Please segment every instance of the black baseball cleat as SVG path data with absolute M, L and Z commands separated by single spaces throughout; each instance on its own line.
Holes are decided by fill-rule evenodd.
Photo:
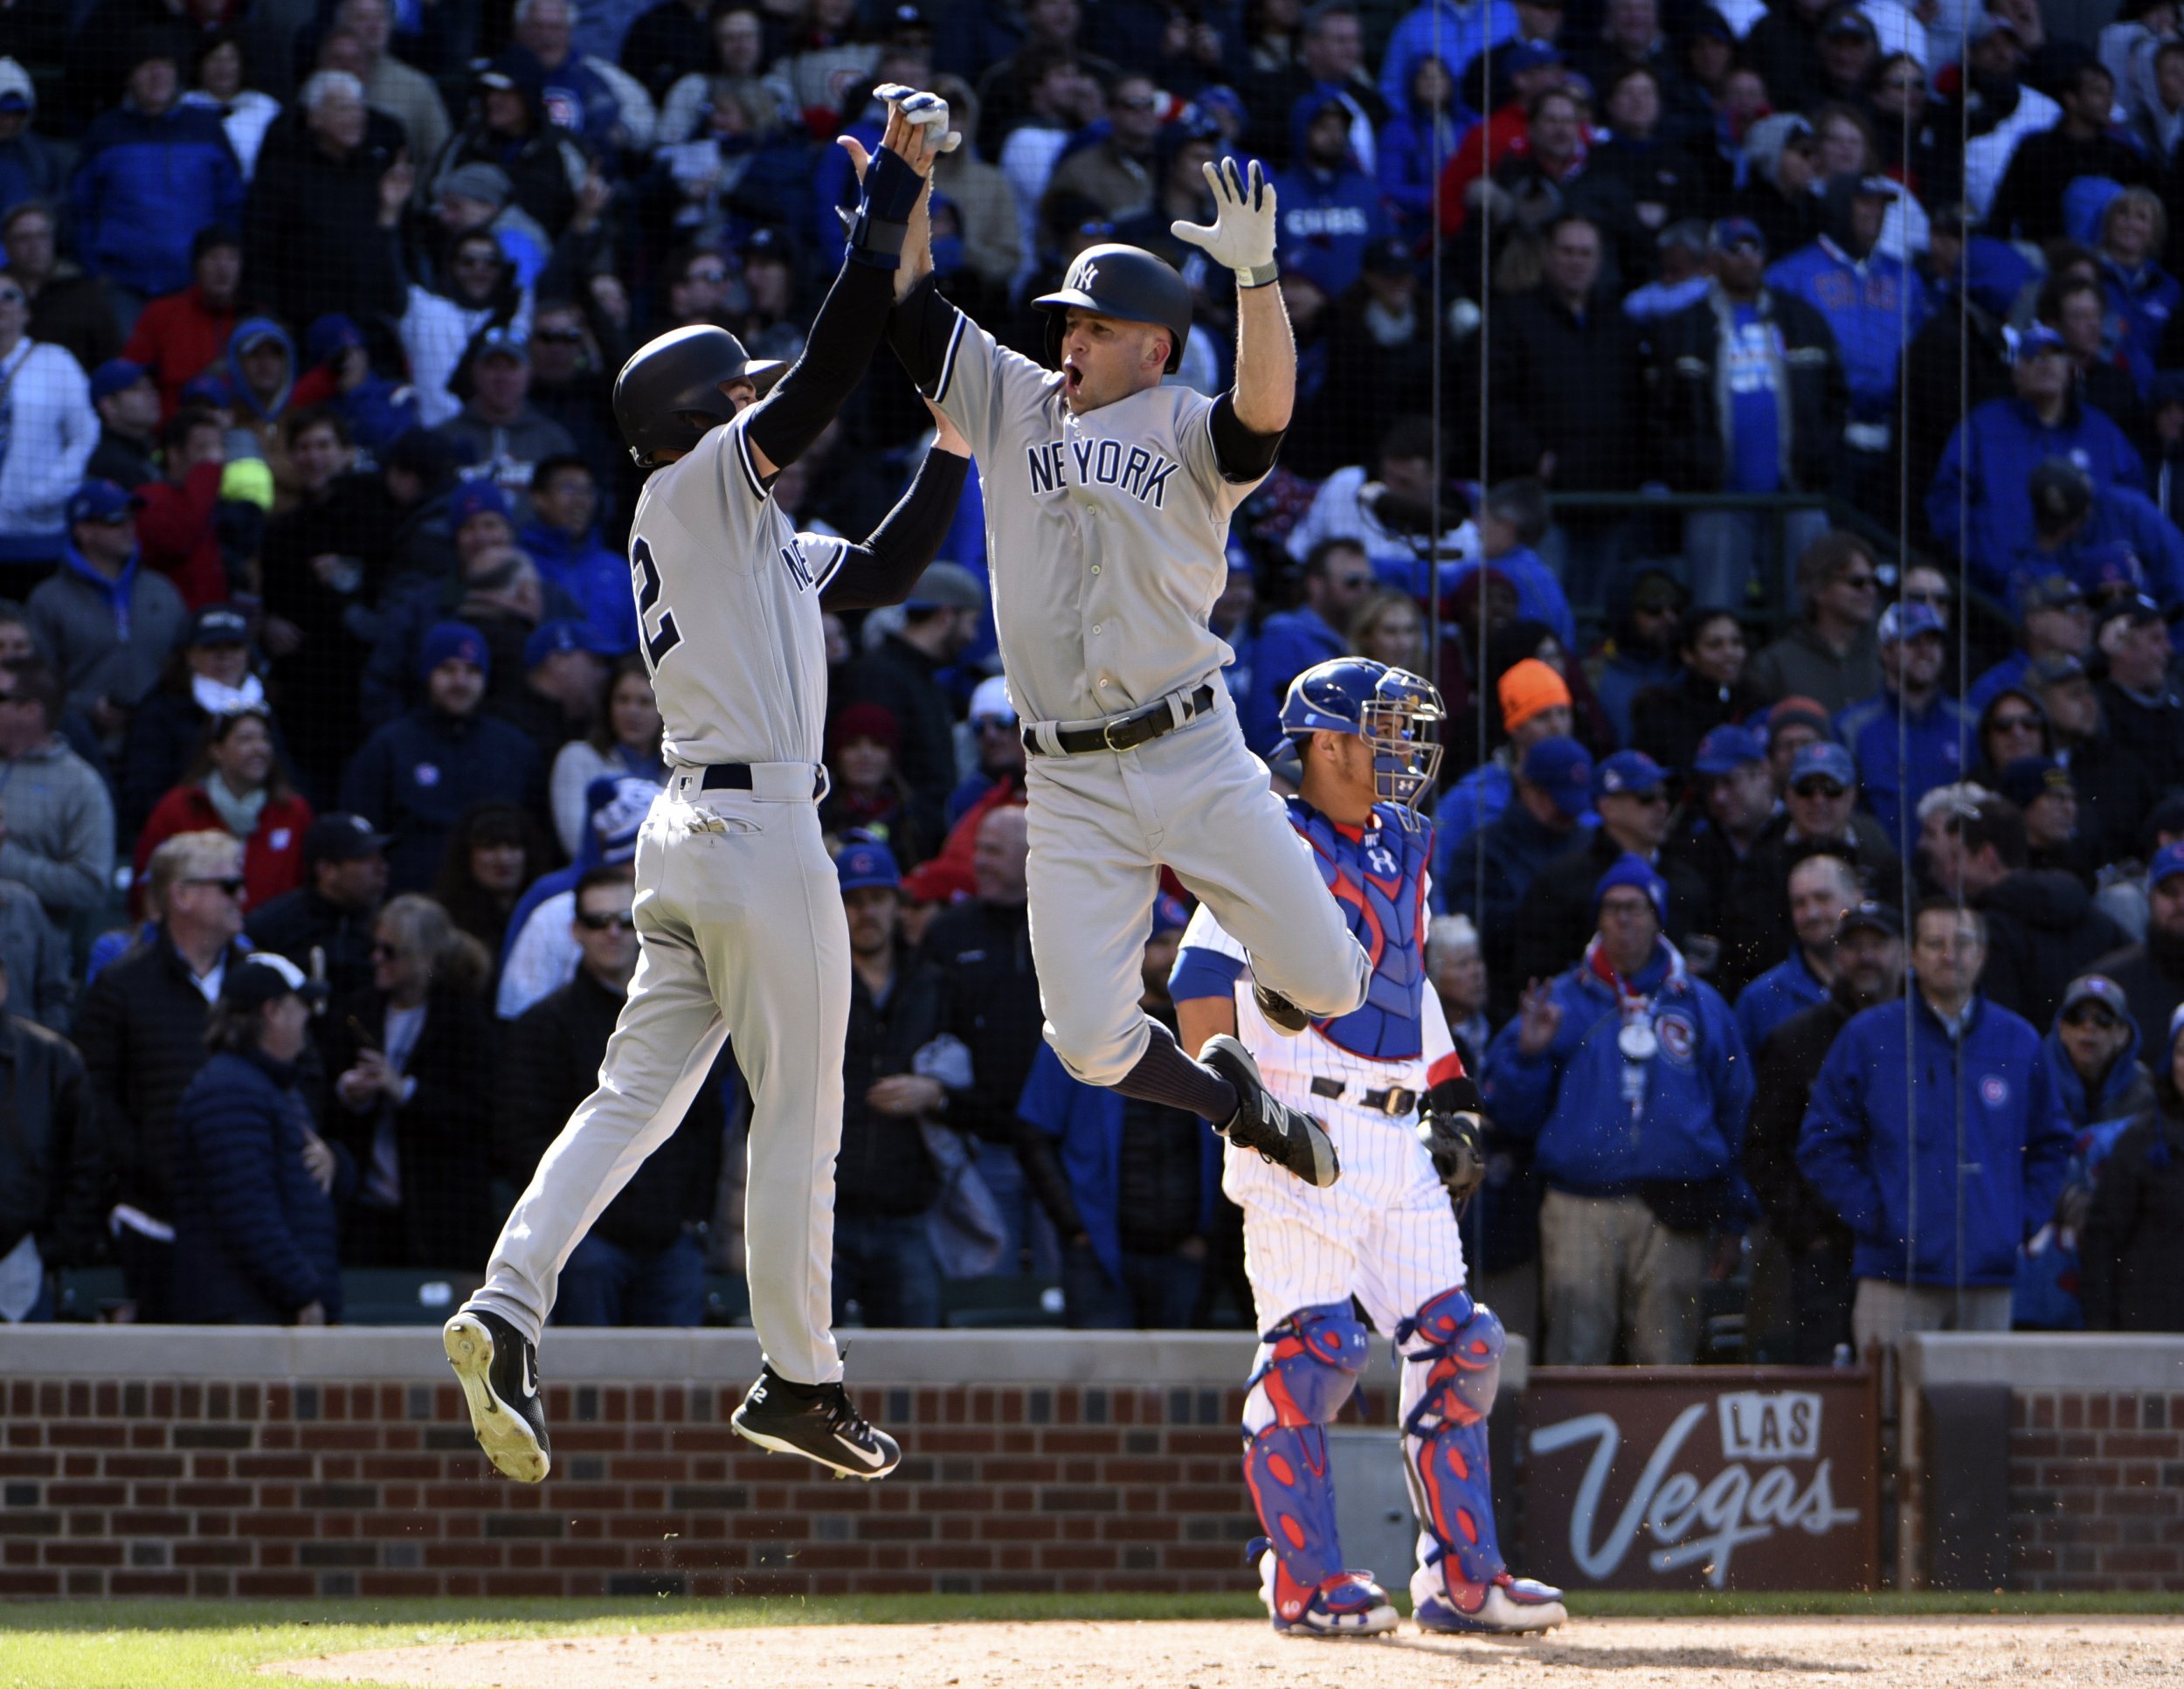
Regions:
M 487 1311 L 466 1308 L 446 1321 L 442 1332 L 445 1349 L 464 1393 L 477 1441 L 495 1468 L 510 1478 L 532 1485 L 544 1480 L 550 1469 L 550 1449 L 538 1387 L 535 1346 L 501 1317 Z
M 1311 1025 L 1310 1017 L 1285 996 L 1259 983 L 1254 978 L 1252 987 L 1254 1005 L 1262 1017 L 1271 1025 L 1287 1036 L 1296 1036 L 1303 1033 Z
M 805 1457 L 844 1477 L 871 1480 L 887 1476 L 900 1463 L 901 1449 L 893 1438 L 871 1425 L 856 1410 L 841 1382 L 806 1386 L 783 1379 L 768 1366 L 731 1417 L 732 1429 L 747 1439 L 768 1450 Z
M 1266 1088 L 1253 1057 L 1239 1041 L 1225 1034 L 1208 1039 L 1199 1059 L 1232 1085 L 1239 1100 L 1238 1112 L 1227 1123 L 1216 1123 L 1217 1130 L 1239 1147 L 1254 1151 L 1313 1187 L 1324 1187 L 1335 1183 L 1341 1173 L 1335 1146 L 1319 1121 L 1279 1100 Z

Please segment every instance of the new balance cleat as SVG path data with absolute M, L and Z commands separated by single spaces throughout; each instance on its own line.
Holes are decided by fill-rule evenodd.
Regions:
M 1261 1576 L 1261 1594 L 1277 1634 L 1325 1639 L 1381 1636 L 1395 1630 L 1401 1621 L 1386 1590 L 1373 1582 L 1370 1572 L 1340 1571 L 1309 1591 L 1289 1579 L 1266 1538 L 1254 1538 L 1247 1549 L 1247 1559 L 1257 1562 Z
M 800 1385 L 781 1378 L 768 1367 L 731 1417 L 734 1431 L 763 1448 L 809 1458 L 843 1477 L 870 1479 L 884 1477 L 895 1469 L 902 1456 L 896 1442 L 858 1415 L 842 1384 Z
M 1227 1123 L 1217 1123 L 1217 1130 L 1240 1148 L 1254 1151 L 1315 1187 L 1330 1187 L 1340 1177 L 1339 1163 L 1335 1146 L 1319 1121 L 1279 1100 L 1265 1086 L 1254 1061 L 1244 1046 L 1231 1035 L 1219 1035 L 1207 1041 L 1199 1058 L 1232 1085 L 1240 1102 L 1236 1114 Z
M 1280 1032 L 1292 1037 L 1301 1035 L 1310 1027 L 1310 1018 L 1285 996 L 1261 984 L 1254 978 L 1252 988 L 1254 1005 L 1262 1017 Z
M 464 1393 L 476 1440 L 494 1467 L 513 1480 L 535 1484 L 545 1479 L 550 1469 L 550 1448 L 538 1388 L 536 1348 L 503 1318 L 489 1312 L 466 1308 L 446 1321 L 443 1329 L 444 1347 Z
M 1460 1596 L 1434 1596 L 1415 1603 L 1413 1615 L 1422 1631 L 1434 1634 L 1516 1634 L 1547 1630 L 1567 1622 L 1562 1590 L 1530 1579 L 1518 1579 L 1503 1573 L 1484 1586 L 1458 1586 L 1477 1603 L 1468 1610 Z

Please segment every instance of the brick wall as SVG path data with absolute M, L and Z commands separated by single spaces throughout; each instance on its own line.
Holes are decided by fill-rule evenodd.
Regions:
M 2009 1456 L 2010 1563 L 2014 1586 L 2031 1589 L 2145 1590 L 2184 1589 L 2184 1394 L 2057 1389 L 2014 1390 L 2010 1403 Z
M 802 1462 L 756 1450 L 728 1429 L 740 1385 L 548 1386 L 556 1476 L 536 1488 L 501 1480 L 478 1454 L 453 1384 L 15 1379 L 5 1385 L 4 1444 L 0 1458 L 0 1596 L 582 1596 L 585 1595 L 1246 1589 L 1241 1544 L 1255 1531 L 1239 1475 L 1236 1388 L 864 1385 L 860 1399 L 905 1445 L 903 1466 L 882 1485 L 829 1480 Z

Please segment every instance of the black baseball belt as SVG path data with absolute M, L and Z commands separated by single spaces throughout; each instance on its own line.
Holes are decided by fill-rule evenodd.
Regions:
M 1057 727 L 1052 734 L 1062 754 L 1077 755 L 1102 751 L 1119 752 L 1144 744 L 1213 711 L 1216 699 L 1212 684 L 1203 684 L 1185 698 L 1170 696 L 1102 723 Z M 1034 727 L 1026 726 L 1021 737 L 1027 754 L 1049 754 Z
M 753 790 L 754 782 L 751 765 L 741 762 L 705 765 L 700 782 L 702 790 Z M 814 799 L 823 794 L 826 777 L 822 771 L 814 774 Z
M 1313 1095 L 1331 1100 L 1343 1100 L 1347 1093 L 1354 1105 L 1393 1118 L 1414 1113 L 1420 1093 L 1407 1088 L 1370 1090 L 1351 1086 L 1338 1079 L 1322 1076 L 1311 1079 L 1310 1087 Z

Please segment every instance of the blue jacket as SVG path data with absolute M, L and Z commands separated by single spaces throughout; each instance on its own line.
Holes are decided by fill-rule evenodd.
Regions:
M 1086 1085 L 1068 1075 L 1050 1046 L 1040 1044 L 1016 1109 L 1019 1118 L 1060 1141 L 1060 1161 L 1095 1255 L 1115 1284 L 1123 1283 L 1118 1201 L 1126 1098 L 1115 1089 Z M 1211 1227 L 1220 1180 L 1220 1142 L 1209 1125 L 1200 1130 L 1199 1226 Z
M 482 712 L 459 721 L 424 703 L 381 727 L 366 740 L 343 772 L 340 807 L 364 816 L 394 836 L 387 852 L 393 890 L 426 890 L 434 879 L 448 837 L 462 812 L 473 803 L 492 800 L 534 805 L 542 789 L 539 751 L 529 734 Z
M 1389 230 L 1378 182 L 1347 162 L 1339 170 L 1326 173 L 1301 163 L 1275 177 L 1279 220 L 1277 253 L 1283 269 L 1300 272 L 1332 300 L 1358 278 L 1366 245 Z M 1310 94 L 1298 104 L 1303 107 L 1312 101 Z
M 1543 825 L 1523 805 L 1505 805 L 1500 818 L 1480 831 L 1459 836 L 1436 829 L 1436 857 L 1431 897 L 1435 911 L 1468 914 L 1487 940 L 1489 956 L 1509 954 L 1508 943 L 1518 910 L 1534 877 L 1547 862 L 1572 849 L 1581 835 L 1576 829 L 1558 833 Z M 1579 825 L 1591 825 L 1594 818 L 1588 814 Z
M 2033 471 L 2049 456 L 2068 457 L 2088 470 L 2098 492 L 2114 485 L 2143 491 L 2146 474 L 2139 454 L 2116 425 L 2100 412 L 2071 401 L 2055 426 L 2045 426 L 2029 405 L 2012 396 L 1977 405 L 1952 433 L 1927 497 L 1925 508 L 1930 528 L 1946 548 L 1958 548 L 1960 502 L 1966 526 L 1960 544 L 1972 585 L 2006 599 L 2010 563 L 2034 527 L 2028 486 Z
M 1800 948 L 1794 948 L 1788 959 L 1752 979 L 1738 996 L 1734 1010 L 1745 1047 L 1755 1059 L 1767 1035 L 1797 1014 L 1827 1000 L 1829 988 L 1813 973 Z
M 2028 529 L 2018 534 L 2004 570 L 2004 580 L 2060 570 L 2070 575 L 2090 594 L 2098 583 L 2096 571 L 2087 561 L 2097 550 L 2119 543 L 2127 545 L 2139 562 L 2143 578 L 2140 589 L 2167 610 L 2184 604 L 2184 536 L 2147 495 L 2118 484 L 2098 489 L 2084 525 L 2058 550 L 2038 548 Z
M 208 107 L 179 104 L 156 117 L 127 105 L 105 111 L 93 121 L 85 138 L 72 190 L 78 250 L 86 268 L 146 296 L 177 290 L 190 282 L 190 244 L 197 231 L 210 224 L 240 225 L 245 188 L 237 160 L 218 115 Z
M 1347 647 L 1344 636 L 1308 605 L 1269 616 L 1260 629 L 1249 696 L 1240 710 L 1241 723 L 1249 747 L 1263 757 L 1280 737 L 1279 716 L 1289 687 L 1297 675 L 1321 661 L 1344 654 Z
M 2154 365 L 2167 324 L 2184 301 L 2184 286 L 2158 263 L 2148 261 L 2128 272 L 2104 253 L 2098 260 L 2106 302 L 2110 311 L 2118 347 L 2139 383 L 2141 398 L 2148 397 Z
M 1622 1018 L 1610 987 L 1583 964 L 1555 978 L 1549 989 L 1562 1017 L 1552 1043 L 1536 1056 L 1520 1050 L 1521 1019 L 1512 1019 L 1489 1046 L 1482 1096 L 1496 1125 L 1518 1138 L 1536 1139 L 1537 1169 L 1550 1187 L 1588 1197 L 1625 1194 L 1644 1183 L 1735 1181 L 1755 1082 L 1730 1007 L 1713 988 L 1669 964 L 1672 952 L 1664 942 L 1631 984 L 1638 991 L 1658 993 L 1653 1012 L 1658 1049 L 1646 1067 L 1641 1115 L 1635 1121 L 1621 1091 L 1627 1059 L 1618 1043 Z
M 1448 115 L 1439 118 L 1401 100 L 1394 103 L 1398 114 L 1380 128 L 1377 138 L 1376 170 L 1384 202 L 1406 232 L 1426 231 L 1430 225 L 1435 179 L 1467 133 L 1478 121 L 1476 114 L 1457 100 Z
M 1855 1235 L 1854 1272 L 1859 1277 L 1939 1286 L 1995 1286 L 2015 1282 L 2019 1246 L 2052 1212 L 2072 1143 L 2038 1034 L 2023 1019 L 1975 996 L 1959 1042 L 1913 988 L 1908 1052 L 1905 1002 L 1892 1001 L 1855 1015 L 1832 1045 L 1812 1090 L 1796 1156 L 1804 1177 Z M 1918 1128 L 1914 1138 L 1906 1058 L 1917 1089 Z
M 1856 420 L 1887 422 L 1895 411 L 1899 349 L 1917 336 L 1932 311 L 1922 279 L 1899 260 L 1876 250 L 1862 261 L 1855 260 L 1830 239 L 1823 237 L 1771 266 L 1764 277 L 1768 285 L 1795 294 L 1819 310 L 1833 329 L 1841 352 L 1850 397 L 1850 416 Z
M 1884 688 L 1878 696 L 1849 706 L 1836 717 L 1837 737 L 1852 753 L 1859 772 L 1862 800 L 1883 827 L 1893 848 L 1904 850 L 1903 827 L 1916 841 L 1918 802 L 1930 791 L 1963 778 L 1975 723 L 1950 696 L 1939 692 L 1925 712 L 1910 716 L 1906 723 L 1909 764 L 1898 759 L 1897 698 Z
M 1455 75 L 1476 57 L 1517 33 L 1517 19 L 1510 0 L 1475 0 L 1469 4 L 1459 4 L 1456 0 L 1424 0 L 1396 24 L 1385 51 L 1379 78 L 1380 93 L 1391 108 L 1400 111 L 1408 108 L 1412 75 L 1419 59 L 1438 53 Z
M 533 559 L 545 579 L 566 592 L 582 608 L 591 638 L 598 649 L 624 652 L 635 649 L 639 634 L 629 563 L 604 545 L 596 528 L 578 541 L 538 520 L 520 530 L 516 542 Z
M 1637 696 L 1648 688 L 1674 682 L 1683 675 L 1681 666 L 1672 659 L 1651 660 L 1619 650 L 1606 657 L 1593 690 L 1616 735 L 1618 746 L 1628 746 L 1631 738 L 1633 707 Z
M 214 1054 L 185 1090 L 174 1116 L 175 1317 L 186 1323 L 286 1324 L 313 1300 L 322 1303 L 330 1321 L 342 1310 L 335 1202 L 312 1180 L 301 1159 L 311 1114 L 298 1086 L 298 1069 L 254 1052 Z M 354 1167 L 345 1150 L 337 1149 L 337 1194 L 354 1182 Z

